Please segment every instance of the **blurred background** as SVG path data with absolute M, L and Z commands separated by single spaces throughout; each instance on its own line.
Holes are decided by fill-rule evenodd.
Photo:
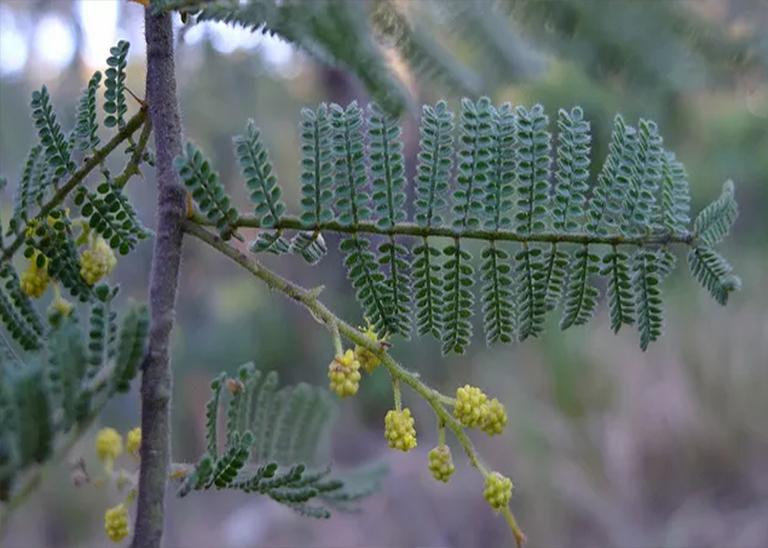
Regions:
M 432 40 L 424 43 L 450 54 L 441 70 L 411 71 L 396 43 L 383 42 L 384 51 L 415 105 L 443 98 L 457 111 L 461 94 L 488 95 L 497 103 L 543 104 L 553 120 L 558 109 L 581 105 L 594 130 L 594 172 L 602 165 L 615 112 L 635 123 L 640 116 L 657 121 L 667 146 L 683 161 L 690 175 L 693 215 L 717 196 L 724 179 L 733 178 L 742 213 L 723 249 L 743 281 L 743 290 L 721 309 L 691 277 L 681 254 L 678 271 L 665 282 L 667 311 L 664 337 L 643 354 L 632 328 L 613 336 L 604 303 L 589 326 L 559 332 L 557 312 L 549 317 L 546 334 L 536 341 L 486 348 L 479 323 L 468 355 L 443 359 L 433 339 L 394 340 L 393 356 L 447 394 L 466 382 L 482 387 L 506 404 L 511 421 L 503 437 L 473 437 L 491 467 L 511 476 L 517 488 L 512 508 L 534 547 L 575 546 L 768 547 L 768 206 L 768 2 L 752 0 L 642 1 L 609 0 L 488 2 L 469 11 L 470 2 L 399 1 L 402 12 Z M 302 518 L 268 500 L 236 493 L 202 493 L 181 500 L 169 495 L 166 546 L 371 546 L 468 547 L 512 546 L 512 538 L 502 517 L 495 517 L 482 498 L 482 481 L 453 443 L 457 472 L 449 484 L 437 484 L 427 469 L 427 453 L 436 443 L 435 420 L 423 402 L 406 391 L 405 402 L 415 414 L 420 445 L 408 455 L 387 450 L 382 419 L 392 404 L 388 376 L 381 370 L 364 379 L 357 397 L 342 402 L 333 442 L 334 461 L 339 468 L 385 457 L 392 469 L 381 493 L 362 503 L 361 512 L 320 522 Z M 234 158 L 230 137 L 243 131 L 250 117 L 262 128 L 290 209 L 298 211 L 299 109 L 325 101 L 368 101 L 364 87 L 345 71 L 315 62 L 281 40 L 213 24 L 185 27 L 178 17 L 177 73 L 185 133 L 210 155 L 231 195 L 246 209 L 248 200 Z M 333 349 L 327 333 L 309 315 L 198 242 L 186 240 L 174 344 L 173 454 L 176 461 L 194 461 L 203 451 L 203 409 L 210 379 L 251 359 L 262 369 L 279 371 L 282 383 L 307 382 L 324 385 Z M 143 96 L 143 10 L 136 4 L 106 0 L 0 0 L 0 172 L 18 181 L 26 152 L 35 139 L 28 107 L 30 92 L 46 82 L 66 128 L 73 121 L 77 97 L 94 70 L 103 70 L 109 48 L 122 38 L 132 42 L 128 86 Z M 14 517 L 4 535 L 4 546 L 104 546 L 103 511 L 117 501 L 115 492 L 71 486 L 66 463 L 51 470 L 37 494 Z M 295 256 L 264 257 L 264 263 L 305 286 L 324 285 L 323 301 L 350 323 L 363 323 L 332 234 L 328 236 L 329 256 L 312 268 Z M 145 301 L 152 241 L 145 241 L 112 275 L 126 297 Z M 114 400 L 101 421 L 124 432 L 139 423 L 138 392 Z M 133 180 L 128 189 L 146 226 L 154 227 L 154 177 L 145 167 L 145 180 Z M 418 108 L 403 115 L 407 174 L 413 176 L 418 148 Z M 92 432 L 73 451 L 94 467 Z M 8 188 L 2 196 L 2 216 L 9 219 L 13 196 Z

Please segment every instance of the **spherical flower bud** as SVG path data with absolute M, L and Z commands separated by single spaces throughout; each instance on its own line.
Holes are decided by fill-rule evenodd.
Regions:
M 105 462 L 112 462 L 123 452 L 123 442 L 122 437 L 114 428 L 103 428 L 98 433 L 96 439 L 96 451 L 100 459 Z
M 448 446 L 443 444 L 432 449 L 429 453 L 429 469 L 437 480 L 447 483 L 454 472 L 455 468 L 453 464 L 450 450 Z
M 88 284 L 93 285 L 109 274 L 116 264 L 117 260 L 112 250 L 105 240 L 101 237 L 96 237 L 91 243 L 90 247 L 82 252 L 80 259 L 80 275 Z
M 385 417 L 385 436 L 388 442 L 390 448 L 397 449 L 406 452 L 416 447 L 417 443 L 414 425 L 414 420 L 409 409 L 406 408 L 401 411 L 389 410 Z
M 108 536 L 113 542 L 118 543 L 128 536 L 130 532 L 127 511 L 125 504 L 121 503 L 114 507 L 107 510 L 105 514 L 105 530 Z
M 499 402 L 495 397 L 484 405 L 488 410 L 482 425 L 482 430 L 491 436 L 501 434 L 508 421 L 507 414 L 504 405 Z
M 138 455 L 140 449 L 142 436 L 140 426 L 131 430 L 127 433 L 126 440 L 126 450 L 135 456 Z
M 379 357 L 372 351 L 360 345 L 356 345 L 355 350 L 355 355 L 363 368 L 370 374 L 381 362 Z M 382 342 L 384 338 L 379 339 L 378 335 L 373 326 L 369 323 L 367 328 L 364 330 L 364 334 L 367 338 L 376 343 Z M 361 331 L 364 328 L 360 327 Z
M 464 425 L 470 428 L 475 428 L 483 423 L 488 413 L 488 408 L 484 405 L 487 398 L 485 394 L 478 388 L 466 385 L 457 390 L 457 401 L 454 408 L 454 417 Z
M 486 478 L 483 496 L 493 509 L 497 512 L 502 508 L 507 507 L 511 499 L 513 486 L 510 479 L 496 472 L 493 472 Z
M 48 287 L 50 280 L 47 268 L 48 264 L 46 259 L 43 267 L 38 267 L 37 262 L 38 252 L 31 259 L 28 268 L 22 274 L 20 282 L 21 289 L 24 293 L 33 298 L 39 298 L 44 294 Z
M 330 389 L 338 394 L 339 398 L 354 395 L 358 390 L 361 377 L 360 370 L 360 362 L 355 358 L 355 354 L 350 348 L 342 355 L 337 355 L 329 366 L 328 376 L 330 380 Z

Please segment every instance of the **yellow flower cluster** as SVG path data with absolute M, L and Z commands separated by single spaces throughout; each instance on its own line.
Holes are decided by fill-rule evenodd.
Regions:
M 133 429 L 128 432 L 126 438 L 126 450 L 134 456 L 138 456 L 141 444 L 141 429 L 142 428 L 138 427 Z
M 93 285 L 109 274 L 113 269 L 117 262 L 115 255 L 107 242 L 101 237 L 95 237 L 91 242 L 89 248 L 83 251 L 80 258 L 80 275 L 88 284 Z
M 485 403 L 487 399 L 486 395 L 478 388 L 466 385 L 457 390 L 457 401 L 454 407 L 454 417 L 469 428 L 474 428 L 483 423 L 488 413 L 488 409 Z
M 123 442 L 122 437 L 114 428 L 103 428 L 98 433 L 96 439 L 96 450 L 97 454 L 102 461 L 107 462 L 112 461 L 113 463 L 123 451 Z
M 432 449 L 429 453 L 429 469 L 437 480 L 447 483 L 455 470 L 452 460 L 451 452 L 448 446 L 443 444 Z
M 414 420 L 409 409 L 406 408 L 401 411 L 392 410 L 388 411 L 385 417 L 385 436 L 388 442 L 389 448 L 398 449 L 406 452 L 416 447 L 417 443 L 414 425 Z
M 37 252 L 31 257 L 29 266 L 22 274 L 20 284 L 22 291 L 29 296 L 33 298 L 40 298 L 46 291 L 50 282 L 50 278 L 48 272 L 48 261 L 46 257 L 43 267 L 37 267 L 37 259 L 40 252 Z
M 466 427 L 473 428 L 480 426 L 482 430 L 490 435 L 501 434 L 508 420 L 505 408 L 495 397 L 489 402 L 486 395 L 479 388 L 466 385 L 457 389 L 456 400 L 454 407 L 454 417 Z
M 366 371 L 366 372 L 371 373 L 381 362 L 379 357 L 372 351 L 360 345 L 356 345 L 355 350 L 355 355 L 358 360 Z M 379 338 L 373 326 L 368 321 L 368 325 L 364 332 L 365 337 L 376 343 L 384 342 L 385 338 Z M 362 331 L 363 327 L 359 327 Z
M 511 499 L 513 486 L 510 479 L 496 472 L 492 472 L 486 479 L 484 492 L 483 495 L 492 508 L 497 512 L 508 505 Z
M 329 366 L 328 376 L 330 380 L 330 389 L 338 394 L 341 398 L 354 395 L 358 391 L 361 375 L 359 370 L 361 366 L 360 362 L 356 359 L 355 354 L 350 348 L 342 355 L 337 355 Z
M 106 510 L 104 520 L 106 533 L 111 540 L 116 543 L 120 542 L 130 534 L 130 529 L 128 519 L 128 510 L 137 493 L 133 475 L 122 469 L 116 474 L 112 473 L 115 460 L 124 452 L 123 437 L 113 428 L 106 427 L 98 431 L 95 442 L 96 453 L 104 465 L 108 481 L 116 478 L 117 489 L 122 491 L 126 485 L 132 486 L 125 500 L 121 503 Z M 137 427 L 129 431 L 126 436 L 125 449 L 130 453 L 137 457 L 141 442 L 141 429 Z M 102 484 L 104 480 L 99 479 L 94 482 L 97 486 Z
M 105 530 L 108 536 L 113 542 L 118 543 L 128 536 L 130 532 L 126 505 L 122 503 L 114 507 L 107 510 L 105 514 Z

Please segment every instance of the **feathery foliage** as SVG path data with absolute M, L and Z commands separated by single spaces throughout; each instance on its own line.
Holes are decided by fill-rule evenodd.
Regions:
M 115 297 L 119 289 L 101 281 L 115 264 L 110 248 L 96 237 L 102 237 L 110 246 L 126 254 L 151 233 L 143 227 L 122 188 L 146 159 L 147 130 L 136 143 L 130 138 L 143 123 L 145 113 L 126 120 L 128 108 L 124 95 L 127 43 L 119 43 L 108 61 L 105 109 L 119 129 L 107 144 L 100 141 L 96 98 L 102 76 L 100 72 L 93 74 L 77 105 L 74 127 L 65 132 L 55 113 L 51 96 L 45 86 L 31 95 L 32 118 L 39 141 L 30 151 L 16 190 L 14 208 L 3 245 L 0 266 L 0 342 L 0 422 L 0 499 L 6 500 L 15 494 L 16 479 L 37 464 L 43 464 L 61 447 L 67 447 L 114 394 L 128 391 L 143 359 L 149 331 L 149 319 L 146 305 L 131 305 L 120 321 Z M 129 141 L 125 171 L 113 179 L 104 165 L 105 158 L 125 141 Z M 52 286 L 54 296 L 43 320 L 35 302 Z M 91 192 L 85 179 L 99 167 L 105 180 Z M 21 253 L 27 269 L 18 273 L 13 260 Z M 79 308 L 62 297 L 62 288 L 83 304 Z M 81 217 L 71 217 L 68 201 L 80 210 Z M 87 321 L 81 321 L 80 314 L 86 308 Z M 79 249 L 87 241 L 91 249 Z
M 325 232 L 341 232 L 344 261 L 365 316 L 380 334 L 409 337 L 414 319 L 418 335 L 431 334 L 441 341 L 443 352 L 464 352 L 472 338 L 473 286 L 478 282 L 486 343 L 519 341 L 542 334 L 547 314 L 562 305 L 561 329 L 587 323 L 597 310 L 600 294 L 596 278 L 605 277 L 612 330 L 618 332 L 622 325 L 637 325 L 642 350 L 662 334 L 663 308 L 660 284 L 676 265 L 669 244 L 689 246 L 689 263 L 696 278 L 722 303 L 741 285 L 728 264 L 711 248 L 727 234 L 737 214 L 732 182 L 726 182 L 721 197 L 703 210 L 689 230 L 689 191 L 685 169 L 665 148 L 656 123 L 641 118 L 635 128 L 616 115 L 608 153 L 590 193 L 588 174 L 592 162 L 590 126 L 579 107 L 558 111 L 556 150 L 543 107 L 493 106 L 488 98 L 461 102 L 455 175 L 453 169 L 454 117 L 444 101 L 423 108 L 417 171 L 414 181 L 414 223 L 407 222 L 400 129 L 395 119 L 375 104 L 369 105 L 367 121 L 355 101 L 345 108 L 335 104 L 302 113 L 302 213 L 298 218 L 286 213 L 271 166 L 255 129 L 249 126 L 253 150 L 248 159 L 247 187 L 255 189 L 256 215 L 235 217 L 234 226 L 266 228 L 280 241 L 285 230 L 300 231 L 281 251 L 303 252 L 295 242 L 317 243 Z M 477 264 L 468 245 L 472 239 L 484 242 Z M 375 251 L 371 249 L 371 236 L 385 238 Z M 410 255 L 404 238 L 416 238 Z M 448 238 L 441 248 L 434 238 Z M 321 257 L 319 253 L 306 258 L 313 262 Z M 370 165 L 371 187 L 365 168 Z
M 94 289 L 97 298 L 91 306 L 89 327 L 83 328 L 75 312 L 68 317 L 55 315 L 36 352 L 24 363 L 0 354 L 0 417 L 4 421 L 0 433 L 0 448 L 14 457 L 0 466 L 0 480 L 7 488 L 0 491 L 9 496 L 15 479 L 32 465 L 42 463 L 50 457 L 57 440 L 83 425 L 118 391 L 126 391 L 138 372 L 136 356 L 143 359 L 149 327 L 147 308 L 142 305 L 131 307 L 124 316 L 121 331 L 117 334 L 117 314 L 108 306 L 118 289 L 103 284 Z
M 329 457 L 322 451 L 335 417 L 336 407 L 327 392 L 302 383 L 294 387 L 277 388 L 278 381 L 276 372 L 264 374 L 250 363 L 241 366 L 233 379 L 222 373 L 211 384 L 213 396 L 206 406 L 206 429 L 207 453 L 186 473 L 178 493 L 181 498 L 194 490 L 217 489 L 235 489 L 267 496 L 307 516 L 325 518 L 330 516 L 329 507 L 347 511 L 349 504 L 377 491 L 387 468 L 380 463 L 349 473 L 335 474 L 324 461 Z M 223 450 L 219 452 L 218 412 L 224 387 L 229 392 Z

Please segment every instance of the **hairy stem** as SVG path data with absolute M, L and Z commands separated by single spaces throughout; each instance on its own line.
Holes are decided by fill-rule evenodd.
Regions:
M 365 334 L 339 318 L 318 300 L 318 292 L 303 288 L 264 267 L 256 260 L 223 241 L 221 237 L 206 230 L 191 220 L 184 220 L 183 227 L 187 233 L 201 240 L 234 261 L 267 284 L 272 289 L 277 290 L 305 306 L 312 315 L 324 323 L 333 334 L 336 330 L 354 343 L 364 347 L 378 355 L 393 379 L 393 390 L 402 381 L 423 397 L 432 408 L 437 416 L 439 423 L 449 427 L 459 441 L 473 467 L 477 468 L 485 479 L 488 473 L 463 427 L 443 405 L 454 401 L 419 380 L 419 375 L 407 370 L 382 349 L 379 343 L 368 338 Z M 505 514 L 518 546 L 522 546 L 524 536 L 507 507 Z
M 694 236 L 691 232 L 676 233 L 662 232 L 646 235 L 629 237 L 619 234 L 599 235 L 583 233 L 550 232 L 522 233 L 507 229 L 490 230 L 486 229 L 459 230 L 449 227 L 422 227 L 417 224 L 406 222 L 398 223 L 388 228 L 378 227 L 375 222 L 365 222 L 359 221 L 353 225 L 344 225 L 336 221 L 330 221 L 317 225 L 316 229 L 322 231 L 352 234 L 398 235 L 420 237 L 443 237 L 464 240 L 508 241 L 526 243 L 559 243 L 625 245 L 662 245 L 672 243 L 692 244 Z M 303 230 L 299 217 L 285 214 L 269 229 L 288 230 Z M 260 219 L 253 215 L 241 215 L 232 226 L 260 228 Z M 213 226 L 211 222 L 197 214 L 192 217 L 194 221 L 203 226 Z
M 170 420 L 171 374 L 169 359 L 169 341 L 175 317 L 175 307 L 181 259 L 183 234 L 180 224 L 185 214 L 185 193 L 179 182 L 172 160 L 182 153 L 181 140 L 181 124 L 176 89 L 172 19 L 170 14 L 153 15 L 148 8 L 145 12 L 145 33 L 147 52 L 146 96 L 155 136 L 156 160 L 158 188 L 158 221 L 149 290 L 151 319 L 148 356 L 143 366 L 141 393 L 142 410 L 141 417 L 142 436 L 138 507 L 132 544 L 133 548 L 156 548 L 160 546 L 163 530 L 166 487 L 170 464 Z

